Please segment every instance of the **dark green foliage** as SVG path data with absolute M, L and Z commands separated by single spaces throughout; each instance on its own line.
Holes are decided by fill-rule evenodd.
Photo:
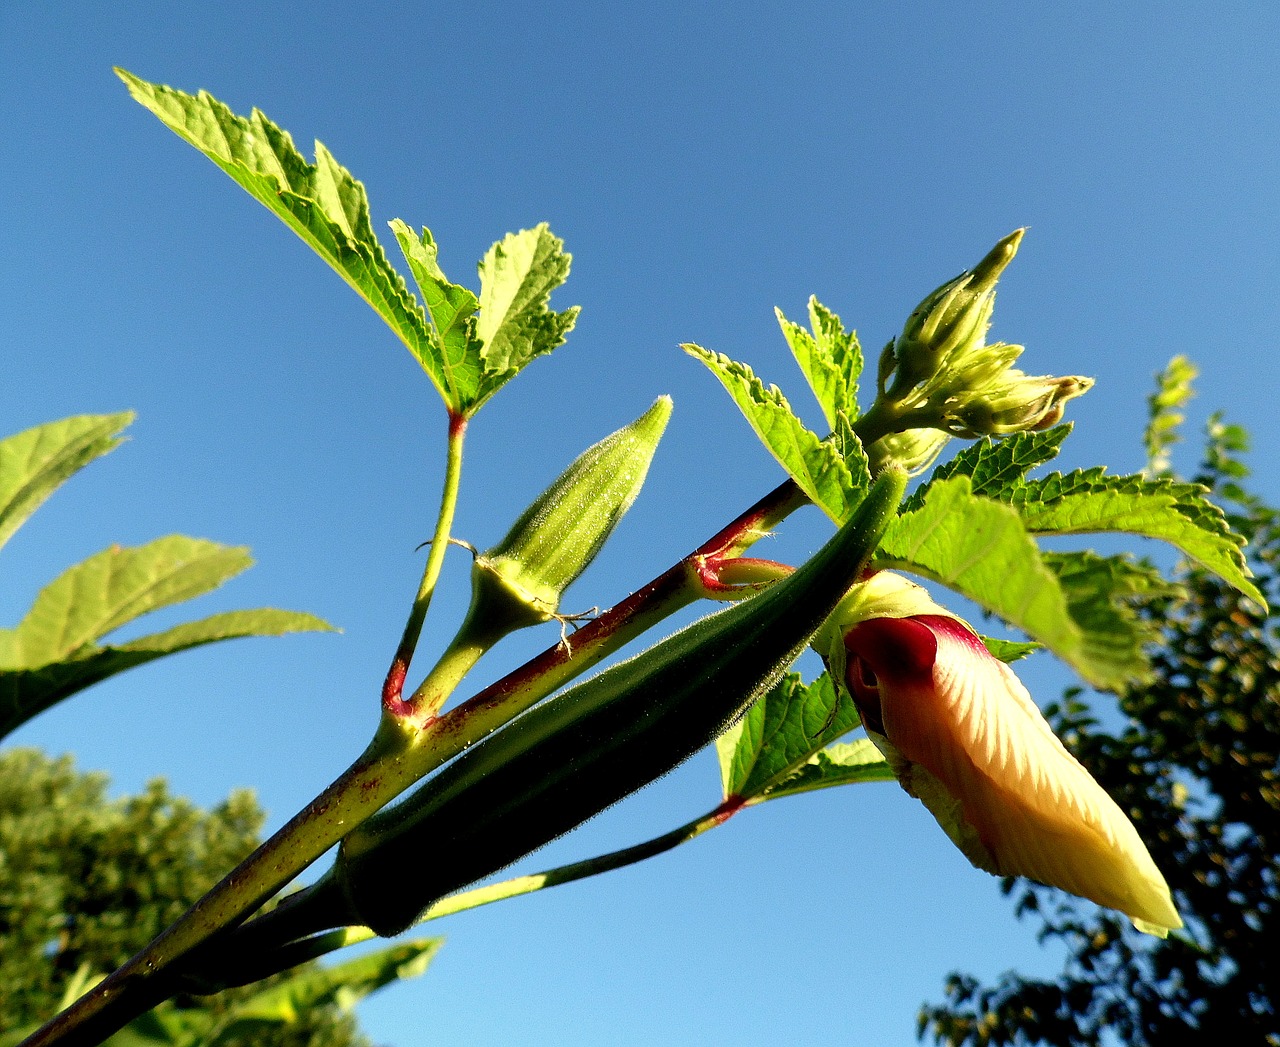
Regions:
M 239 791 L 207 813 L 170 794 L 162 780 L 153 780 L 139 796 L 109 800 L 106 775 L 76 771 L 69 756 L 54 760 L 33 749 L 0 752 L 0 1033 L 47 1019 L 56 1011 L 66 985 L 78 973 L 101 974 L 113 969 L 148 942 L 256 845 L 264 816 L 250 792 Z M 251 1038 L 220 1040 L 225 1047 L 347 1047 L 367 1043 L 350 1016 L 334 1007 L 317 1008 L 290 1025 L 263 1025 Z M 178 1006 L 224 1011 L 232 1001 L 258 991 L 271 981 L 205 998 L 176 1000 Z
M 990 987 L 963 973 L 948 977 L 946 1005 L 923 1008 L 918 1031 L 952 1047 L 1045 1044 L 1082 1047 L 1106 1043 L 1145 1047 L 1209 1042 L 1234 1047 L 1274 1047 L 1280 1043 L 1280 967 L 1274 955 L 1280 931 L 1280 623 L 1199 567 L 1180 571 L 1188 596 L 1183 603 L 1164 595 L 1147 602 L 1141 614 L 1162 632 L 1152 682 L 1118 697 L 1127 725 L 1113 732 L 1101 725 L 1075 691 L 1048 712 L 1055 729 L 1133 818 L 1172 888 L 1188 932 L 1162 942 L 1136 934 L 1121 917 L 1025 880 L 1004 882 L 1020 913 L 1040 923 L 1040 940 L 1062 940 L 1071 952 L 1063 972 L 1055 981 L 1034 981 L 1009 972 Z M 1235 528 L 1250 539 L 1248 558 L 1273 609 L 1280 598 L 1280 514 L 1238 486 L 1246 471 L 1233 455 L 1246 446 L 1243 432 L 1214 422 L 1204 473 L 1195 479 L 1214 489 Z

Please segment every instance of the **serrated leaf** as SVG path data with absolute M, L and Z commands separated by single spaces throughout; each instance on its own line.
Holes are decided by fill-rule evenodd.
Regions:
M 831 787 L 872 782 L 887 782 L 895 780 L 892 770 L 882 754 L 869 739 L 864 738 L 848 743 L 837 743 L 820 750 L 788 777 L 769 790 L 764 798 L 770 800 Z
M 551 233 L 545 222 L 531 229 L 509 234 L 490 248 L 479 265 L 480 287 L 480 310 L 475 333 L 481 344 L 482 374 L 469 413 L 475 410 L 535 357 L 549 353 L 563 343 L 580 310 L 575 306 L 558 313 L 547 308 L 551 293 L 565 281 L 570 269 L 571 255 L 563 251 L 563 241 Z
M 280 219 L 331 266 L 378 313 L 415 356 L 449 403 L 441 347 L 432 336 L 422 309 L 408 289 L 402 276 L 390 265 L 370 223 L 369 206 L 364 187 L 317 141 L 315 164 L 309 164 L 293 144 L 292 137 L 255 108 L 248 118 L 239 116 L 205 91 L 194 96 L 162 85 L 149 83 L 123 70 L 116 70 L 134 98 L 180 137 L 199 150 Z
M 1032 533 L 1080 534 L 1118 531 L 1166 541 L 1263 607 L 1266 601 L 1253 583 L 1242 551 L 1243 539 L 1231 531 L 1222 510 L 1208 500 L 1206 487 L 1164 478 L 1149 480 L 1139 475 L 1111 476 L 1102 467 L 1065 474 L 1055 473 L 1042 479 L 1029 482 L 1012 493 L 1011 501 Z
M 867 489 L 856 482 L 843 453 L 832 440 L 821 440 L 795 416 L 781 391 L 775 386 L 765 387 L 748 366 L 693 344 L 685 344 L 683 349 L 706 365 L 721 382 L 761 440 L 806 495 L 838 524 L 845 520 Z M 865 456 L 861 456 L 862 468 L 865 476 Z
M 67 479 L 90 462 L 112 450 L 123 441 L 119 434 L 135 417 L 131 411 L 116 414 L 75 416 L 37 426 L 0 440 L 0 547 L 4 544 L 29 516 Z
M 418 977 L 424 972 L 444 942 L 444 938 L 424 938 L 401 942 L 333 966 L 310 968 L 235 1005 L 232 1012 L 233 1017 L 218 1039 L 244 1033 L 251 1024 L 291 1024 L 310 1009 L 331 1004 L 348 1010 L 366 996 L 397 981 Z
M 793 355 L 805 376 L 832 430 L 837 427 L 837 416 L 842 414 L 849 420 L 855 420 L 860 412 L 857 400 L 858 382 L 863 366 L 863 357 L 855 334 L 845 330 L 838 316 L 811 297 L 808 304 L 811 331 L 787 319 L 780 310 L 775 309 L 776 316 Z
M 1103 556 L 1087 551 L 1041 554 L 1046 566 L 1055 573 L 1066 597 L 1071 617 L 1081 628 L 1084 648 L 1090 661 L 1117 664 L 1145 665 L 1144 649 L 1160 639 L 1157 624 L 1135 614 L 1134 602 L 1137 598 L 1173 594 L 1179 587 L 1166 581 L 1155 568 L 1138 563 L 1128 556 Z M 1133 680 L 1144 681 L 1149 677 L 1145 670 Z
M 1145 661 L 1125 650 L 1111 650 L 1085 629 L 1093 623 L 1073 619 L 1067 595 L 1055 572 L 1046 563 L 1015 508 L 973 494 L 969 477 L 958 476 L 932 483 L 919 507 L 898 517 L 883 537 L 876 564 L 914 572 L 953 588 L 1050 649 L 1096 687 L 1115 688 L 1146 673 Z
M 725 798 L 737 796 L 749 804 L 815 789 L 861 781 L 893 780 L 893 775 L 879 752 L 867 741 L 834 747 L 829 744 L 859 725 L 859 717 L 843 687 L 838 694 L 828 673 L 806 686 L 797 673 L 786 676 L 716 743 Z
M 969 476 L 973 493 L 998 501 L 1010 501 L 1013 493 L 1024 483 L 1026 475 L 1030 470 L 1051 460 L 1058 454 L 1062 443 L 1073 428 L 1069 423 L 1041 432 L 1021 432 L 996 440 L 986 436 L 969 445 L 934 471 L 929 482 L 945 480 L 955 476 Z M 922 503 L 929 485 L 924 483 L 907 502 L 905 509 L 914 509 Z
M 480 302 L 469 289 L 449 281 L 439 266 L 437 259 L 438 250 L 429 230 L 424 227 L 419 237 L 402 221 L 395 219 L 390 224 L 422 293 L 440 350 L 441 381 L 444 387 L 446 405 L 461 413 L 473 402 L 478 390 L 482 371 L 481 344 L 476 334 L 476 313 Z
M 33 667 L 17 668 L 0 660 L 0 678 L 0 738 L 59 701 L 119 673 L 162 657 L 199 646 L 230 639 L 255 636 L 274 636 L 303 631 L 332 631 L 333 627 L 317 617 L 306 613 L 264 608 L 220 613 L 114 646 L 86 645 L 69 658 Z
M 253 564 L 247 549 L 174 534 L 137 547 L 111 547 L 70 568 L 43 589 L 14 632 L 9 668 L 32 668 L 64 660 L 141 615 L 210 591 Z
M 726 797 L 734 795 L 750 800 L 790 774 L 816 751 L 859 724 L 858 715 L 847 695 L 837 695 L 830 677 L 824 674 L 807 686 L 798 674 L 789 673 L 762 698 L 753 705 L 742 719 L 717 740 L 723 790 Z

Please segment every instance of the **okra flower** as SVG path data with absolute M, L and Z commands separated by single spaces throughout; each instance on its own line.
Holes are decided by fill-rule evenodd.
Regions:
M 873 578 L 878 593 L 860 609 L 878 616 L 864 617 L 843 634 L 844 676 L 870 737 L 883 752 L 905 790 L 921 800 L 968 859 L 979 868 L 1000 876 L 1023 875 L 1128 914 L 1138 929 L 1161 937 L 1182 925 L 1166 883 L 1130 820 L 1056 737 L 1028 693 L 1009 667 L 994 657 L 966 624 L 938 607 L 918 588 L 893 575 Z

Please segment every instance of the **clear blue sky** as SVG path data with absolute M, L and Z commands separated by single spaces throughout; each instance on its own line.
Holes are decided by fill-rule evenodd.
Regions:
M 810 410 L 771 313 L 775 304 L 797 320 L 814 292 L 878 351 L 922 294 L 978 259 L 998 237 L 1021 225 L 1031 230 L 1002 287 L 992 336 L 1026 345 L 1028 371 L 1094 375 L 1098 387 L 1070 410 L 1077 425 L 1062 464 L 1136 470 L 1150 376 L 1177 352 L 1203 367 L 1191 432 L 1216 408 L 1253 429 L 1257 488 L 1274 499 L 1280 486 L 1276 354 L 1280 157 L 1275 134 L 1280 7 L 1262 3 L 1080 4 L 720 3 L 142 4 L 1 4 L 4 343 L 0 406 L 4 433 L 73 413 L 138 409 L 132 442 L 82 475 L 39 512 L 4 552 L 0 621 L 13 623 L 45 579 L 105 545 L 182 532 L 253 547 L 259 566 L 183 614 L 266 604 L 316 611 L 344 628 L 343 635 L 236 642 L 133 672 L 49 712 L 13 740 L 75 754 L 131 791 L 156 774 L 205 805 L 252 784 L 277 825 L 347 764 L 374 727 L 377 690 L 410 600 L 438 496 L 444 415 L 430 382 L 370 310 L 274 218 L 128 98 L 110 66 L 267 113 L 305 148 L 317 136 L 368 186 L 377 229 L 394 216 L 433 228 L 451 277 L 470 281 L 475 260 L 502 233 L 547 219 L 574 254 L 574 272 L 555 304 L 584 307 L 570 342 L 487 405 L 472 430 L 457 534 L 484 547 L 581 448 L 637 415 L 658 393 L 672 393 L 677 410 L 641 501 L 568 604 L 609 604 L 662 569 L 776 483 L 781 474 L 708 374 L 675 347 L 690 340 L 745 360 Z M 641 867 L 445 921 L 449 943 L 428 975 L 360 1009 L 374 1041 L 402 1045 L 913 1044 L 917 1005 L 939 998 L 946 971 L 1055 970 L 986 875 L 972 870 L 914 800 L 887 784 L 779 801 Z M 715 804 L 715 762 L 707 754 L 525 864 L 531 870 L 645 839 Z M 466 600 L 466 556 L 451 559 L 426 644 L 439 646 Z M 800 560 L 829 530 L 809 514 L 777 541 L 773 555 Z M 1021 671 L 1042 703 L 1070 680 L 1042 654 Z M 544 635 L 504 646 L 483 679 L 551 640 Z

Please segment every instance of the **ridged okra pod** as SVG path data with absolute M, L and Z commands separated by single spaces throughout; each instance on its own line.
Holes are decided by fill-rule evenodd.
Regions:
M 562 593 L 592 561 L 640 491 L 654 453 L 673 409 L 670 397 L 662 396 L 640 417 L 587 449 L 523 512 L 497 546 L 477 555 L 473 571 L 473 614 L 483 620 L 504 618 L 516 625 L 544 622 L 555 616 Z
M 321 895 L 340 890 L 348 922 L 365 924 L 383 936 L 404 930 L 434 901 L 510 864 L 666 773 L 714 739 L 777 681 L 804 648 L 866 565 L 902 496 L 906 474 L 895 468 L 882 473 L 850 520 L 807 564 L 763 592 L 686 627 L 646 651 L 537 706 L 459 757 L 403 801 L 360 825 L 343 842 L 333 869 L 317 886 Z

